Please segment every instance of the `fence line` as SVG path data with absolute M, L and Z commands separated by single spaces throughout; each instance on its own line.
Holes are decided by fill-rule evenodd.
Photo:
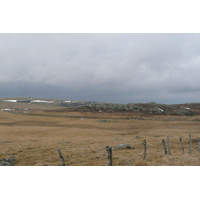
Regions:
M 184 154 L 184 149 L 182 141 L 182 137 L 179 137 L 180 143 L 181 148 Z
M 164 155 L 169 155 L 171 154 L 170 145 L 170 138 L 168 134 L 167 137 L 167 142 L 168 146 L 166 148 L 166 144 L 165 139 L 162 139 L 162 143 L 164 148 Z M 113 165 L 112 160 L 112 148 L 108 146 L 105 147 L 107 153 L 108 159 L 108 166 L 112 166 Z M 57 151 L 58 151 L 59 158 L 60 156 L 61 164 L 62 166 L 66 166 L 65 163 L 64 158 L 60 149 L 58 147 Z M 146 140 L 143 140 L 143 144 L 142 142 L 144 149 L 143 160 L 146 159 L 147 146 L 146 143 L 147 143 Z M 189 134 L 189 145 L 190 143 L 189 150 L 190 155 L 193 151 L 192 150 L 192 138 L 190 132 Z M 181 149 L 184 154 L 185 152 L 183 145 L 182 137 L 179 137 Z M 198 147 L 198 152 L 200 152 L 200 138 L 198 138 L 198 145 L 197 143 Z M 11 160 L 12 160 L 12 165 L 16 164 L 15 163 L 15 156 L 13 156 Z
M 147 149 L 146 144 L 146 140 L 144 140 L 142 144 L 144 145 L 144 155 L 143 159 L 147 158 L 146 157 L 146 153 Z
M 164 150 L 164 155 L 169 155 L 173 154 L 171 152 L 170 141 L 170 137 L 171 136 L 167 135 L 167 145 L 168 143 L 167 147 L 166 144 L 165 139 L 162 139 L 162 142 Z M 112 166 L 112 148 L 108 146 L 105 146 L 108 157 L 108 166 Z M 142 143 L 144 148 L 143 160 L 147 159 L 146 158 L 147 152 L 147 141 L 145 140 L 144 139 Z M 192 152 L 192 138 L 190 133 L 189 136 L 190 146 L 189 151 L 191 155 Z M 184 154 L 185 152 L 183 145 L 182 137 L 179 137 L 181 149 Z M 198 152 L 200 152 L 200 137 L 198 140 Z
M 61 162 L 62 166 L 65 166 L 65 162 L 60 149 L 59 148 L 57 149 Z
M 167 140 L 168 148 L 168 152 L 167 150 L 168 155 L 171 155 L 170 144 L 170 137 L 171 136 L 167 135 Z
M 171 136 L 167 135 L 167 147 L 166 144 L 165 139 L 162 139 L 162 143 L 164 150 L 164 155 L 171 155 L 170 142 L 170 137 Z M 107 153 L 108 161 L 108 166 L 113 166 L 112 157 L 112 147 L 106 146 L 105 148 Z M 143 140 L 143 144 L 142 142 L 144 149 L 143 160 L 147 159 L 146 158 L 147 152 L 147 144 L 146 140 Z M 60 149 L 57 149 L 61 162 L 62 166 L 65 166 L 65 162 L 61 152 Z M 190 142 L 189 150 L 190 155 L 192 152 L 192 138 L 190 132 L 189 135 L 189 144 Z M 185 152 L 185 150 L 184 150 L 182 137 L 179 137 L 181 149 L 184 154 Z M 198 152 L 200 152 L 200 137 L 198 140 Z
M 198 140 L 198 152 L 200 152 L 200 137 Z
M 167 150 L 166 146 L 165 139 L 162 139 L 162 143 L 164 148 L 164 155 L 167 155 Z
M 106 150 L 108 158 L 108 166 L 112 166 L 112 148 L 108 146 L 104 147 L 106 148 Z
M 190 132 L 189 134 L 189 138 L 190 144 L 189 152 L 191 155 L 192 151 L 192 138 Z

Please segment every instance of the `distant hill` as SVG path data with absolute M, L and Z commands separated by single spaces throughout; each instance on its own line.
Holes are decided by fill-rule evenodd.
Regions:
M 90 105 L 98 102 L 92 101 L 86 101 L 68 100 L 63 100 L 47 99 L 43 99 L 31 97 L 16 97 L 14 98 L 1 98 L 0 101 L 0 108 L 3 109 L 9 109 L 10 107 L 15 108 L 24 106 L 33 107 L 34 105 L 38 105 L 41 108 L 47 109 L 49 107 L 56 107 L 54 108 L 63 107 L 76 107 L 86 105 Z M 7 108 L 4 107 L 6 106 Z
M 88 111 L 107 112 L 139 112 L 145 115 L 153 114 L 156 115 L 177 115 L 190 116 L 199 115 L 200 113 L 200 103 L 195 103 L 177 104 L 173 104 L 169 105 L 165 104 L 158 104 L 154 102 L 149 102 L 151 103 L 137 103 L 121 104 L 101 103 L 96 103 L 89 105 L 84 105 L 79 107 L 79 110 L 84 111 Z
M 189 116 L 200 115 L 200 103 L 196 103 L 174 104 L 159 104 L 154 102 L 144 103 L 133 103 L 123 104 L 105 103 L 101 103 L 93 101 L 89 101 L 67 100 L 42 99 L 31 97 L 18 97 L 16 98 L 0 98 L 0 109 L 5 111 L 9 111 L 12 109 L 16 109 L 21 107 L 29 109 L 46 109 L 51 110 L 49 109 L 75 108 L 74 112 L 75 111 L 88 112 L 130 112 L 139 113 L 145 115 L 178 115 Z

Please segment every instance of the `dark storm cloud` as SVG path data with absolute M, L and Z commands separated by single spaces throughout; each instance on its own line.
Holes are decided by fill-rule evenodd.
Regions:
M 52 98 L 59 94 L 63 97 L 77 99 L 116 102 L 138 102 L 157 101 L 161 102 L 196 101 L 200 98 L 200 82 L 199 78 L 200 70 L 200 38 L 199 34 L 132 34 L 127 34 L 0 34 L 0 83 L 4 84 L 5 90 L 7 85 L 15 83 L 16 85 L 30 84 L 37 85 L 32 93 L 37 93 L 37 87 L 45 91 L 45 88 L 51 88 L 51 94 Z M 22 90 L 20 85 L 18 92 L 31 91 L 27 88 Z

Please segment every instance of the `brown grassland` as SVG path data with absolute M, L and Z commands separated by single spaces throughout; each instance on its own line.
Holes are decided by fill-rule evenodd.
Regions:
M 120 166 L 132 165 L 137 166 L 196 166 L 200 165 L 198 149 L 198 140 L 200 137 L 200 116 L 184 116 L 154 115 L 142 116 L 131 112 L 116 112 L 112 113 L 100 112 L 79 112 L 72 109 L 59 109 L 50 105 L 45 104 L 29 105 L 26 103 L 13 103 L 1 102 L 1 108 L 5 107 L 14 108 L 29 108 L 28 113 L 24 113 L 20 110 L 6 111 L 0 110 L 0 159 L 7 158 L 14 154 L 16 158 L 15 166 L 57 166 L 61 165 L 57 150 L 57 147 L 61 149 L 66 165 L 71 166 L 107 166 L 107 154 L 105 150 L 105 146 L 110 146 L 113 150 L 113 166 Z M 166 139 L 166 135 L 170 135 L 171 149 L 171 155 L 164 155 L 163 150 L 162 139 Z M 132 149 L 115 149 L 115 146 L 122 143 L 131 145 Z M 193 152 L 189 155 L 189 141 L 188 134 L 191 133 L 193 141 Z M 143 160 L 143 140 L 147 140 L 147 155 L 145 160 Z M 182 135 L 185 150 L 185 154 L 181 150 L 179 139 Z M 105 123 L 99 120 L 107 120 Z

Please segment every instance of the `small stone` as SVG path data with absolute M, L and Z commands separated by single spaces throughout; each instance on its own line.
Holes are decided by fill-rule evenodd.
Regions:
M 131 149 L 131 146 L 127 144 L 119 144 L 117 145 L 116 145 L 115 149 L 126 148 Z
M 139 136 L 135 136 L 135 140 L 136 139 L 142 138 Z
M 69 143 L 71 142 L 67 142 L 63 141 L 63 142 L 60 143 Z
M 111 122 L 107 120 L 99 120 L 99 122 L 106 123 L 107 122 Z

